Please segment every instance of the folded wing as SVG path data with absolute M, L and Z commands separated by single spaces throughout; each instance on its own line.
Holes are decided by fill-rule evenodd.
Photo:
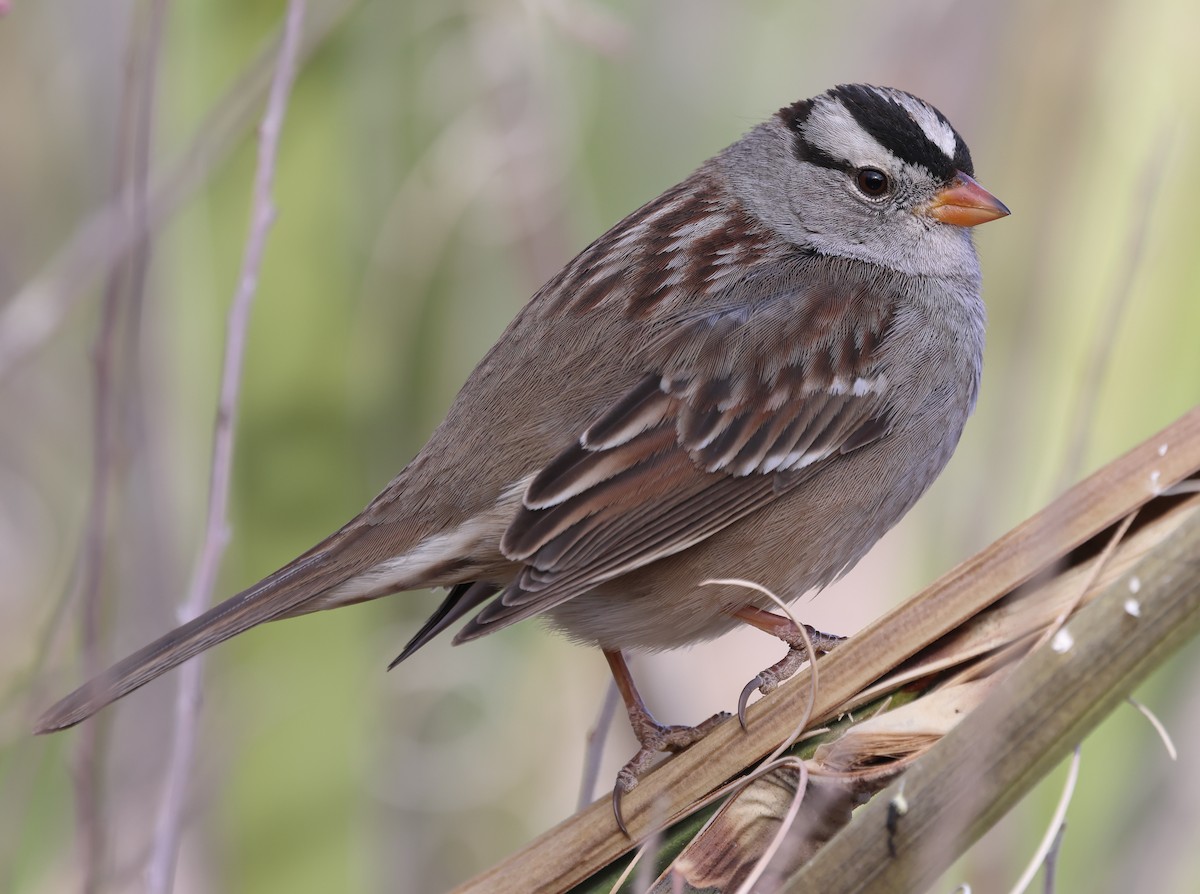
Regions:
M 834 285 L 838 278 L 813 277 L 810 270 L 803 289 L 777 279 L 739 285 L 707 312 L 669 322 L 646 356 L 647 374 L 536 475 L 526 489 L 522 507 L 501 540 L 502 552 L 523 566 L 515 579 L 459 632 L 455 642 L 471 639 L 547 610 L 612 579 L 694 545 L 795 488 L 822 465 L 887 435 L 890 409 L 888 381 L 878 371 L 878 358 L 892 326 L 895 298 L 874 284 Z

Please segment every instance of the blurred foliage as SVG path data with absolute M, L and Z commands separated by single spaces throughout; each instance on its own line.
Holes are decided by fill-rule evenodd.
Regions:
M 1200 269 L 1192 183 L 1200 145 L 1200 61 L 1192 46 L 1200 9 L 1187 0 L 980 4 L 935 0 L 826 3 L 598 0 L 312 0 L 310 22 L 335 22 L 306 62 L 286 121 L 278 170 L 277 208 L 254 316 L 238 423 L 233 544 L 223 568 L 222 591 L 239 589 L 303 550 L 356 512 L 419 447 L 476 361 L 535 287 L 594 236 L 780 106 L 845 80 L 895 84 L 937 103 L 970 142 L 981 181 L 1014 208 L 1014 217 L 979 232 L 991 326 L 983 397 L 952 466 L 918 508 L 845 583 L 800 606 L 847 632 L 1030 514 L 1062 485 L 1071 427 L 1086 424 L 1086 451 L 1071 480 L 1148 435 L 1200 398 Z M 213 653 L 178 891 L 437 891 L 480 870 L 574 809 L 584 735 L 605 686 L 602 660 L 526 624 L 458 651 L 438 643 L 389 676 L 382 669 L 435 603 L 417 593 L 261 629 Z M 0 891 L 77 891 L 71 781 L 72 733 L 33 741 L 27 733 L 36 710 L 81 679 L 75 574 L 90 472 L 90 348 L 103 281 L 94 275 L 67 280 L 73 308 L 51 338 L 0 383 Z M 200 536 L 224 318 L 244 243 L 254 152 L 252 127 L 229 156 L 209 158 L 205 186 L 155 232 L 142 312 L 127 329 L 119 364 L 120 442 L 105 573 L 105 655 L 115 658 L 171 625 Z M 41 270 L 111 193 L 126 64 L 142 1 L 14 0 L 0 30 L 0 308 Z M 1153 679 L 1142 694 L 1174 732 L 1183 756 L 1170 766 L 1147 726 L 1130 711 L 1117 714 L 1084 745 L 1083 776 L 1058 866 L 1062 890 L 1191 890 L 1200 817 L 1200 718 L 1194 646 Z M 170 2 L 156 83 L 154 168 L 186 151 L 203 119 L 279 26 L 283 2 Z M 175 681 L 168 676 L 105 716 L 106 891 L 136 888 L 157 804 Z M 637 672 L 664 718 L 683 722 L 731 704 L 745 679 L 778 656 L 754 636 L 639 663 Z M 949 874 L 981 891 L 1004 891 L 1033 849 L 1058 793 L 1052 779 Z M 1098 379 L 1088 372 L 1111 312 L 1123 306 Z M 604 773 L 615 772 L 631 742 L 615 732 Z M 1126 291 L 1120 285 L 1138 237 L 1145 243 Z

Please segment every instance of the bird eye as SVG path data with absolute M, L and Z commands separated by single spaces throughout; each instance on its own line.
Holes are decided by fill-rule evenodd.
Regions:
M 877 198 L 887 194 L 891 186 L 889 177 L 883 172 L 875 168 L 867 167 L 858 170 L 856 180 L 859 190 L 868 197 Z

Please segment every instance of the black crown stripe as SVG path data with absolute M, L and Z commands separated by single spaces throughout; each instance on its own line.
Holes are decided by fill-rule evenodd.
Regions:
M 883 93 L 862 85 L 842 85 L 830 91 L 831 96 L 842 103 L 865 131 L 903 161 L 924 167 L 940 180 L 949 181 L 957 169 L 969 175 L 973 174 L 973 167 L 966 146 L 951 125 L 951 130 L 955 136 L 955 155 L 951 159 L 929 137 L 903 106 Z M 937 109 L 929 106 L 939 120 L 949 125 L 947 119 Z
M 868 134 L 903 161 L 922 166 L 943 181 L 949 181 L 957 170 L 973 176 L 973 166 L 969 151 L 961 137 L 940 111 L 921 100 L 941 121 L 949 126 L 955 138 L 955 153 L 951 160 L 929 137 L 903 106 L 884 94 L 864 85 L 842 85 L 829 91 L 827 95 L 841 103 Z M 795 151 L 799 159 L 822 167 L 848 171 L 851 167 L 846 160 L 836 158 L 804 138 L 803 127 L 814 107 L 814 99 L 805 99 L 779 110 L 780 119 L 796 134 Z

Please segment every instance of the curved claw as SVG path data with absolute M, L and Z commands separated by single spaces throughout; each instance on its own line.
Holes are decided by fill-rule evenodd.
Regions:
M 637 786 L 639 781 L 638 774 L 654 753 L 651 749 L 643 748 L 635 756 L 618 774 L 612 793 L 612 810 L 619 829 L 627 838 L 633 840 L 623 816 L 621 804 L 623 795 Z
M 624 820 L 621 808 L 621 799 L 623 792 L 622 787 L 619 782 L 613 787 L 612 798 L 612 810 L 618 827 L 625 837 L 632 840 L 631 836 Z
M 756 689 L 764 696 L 775 690 L 781 682 L 793 676 L 799 668 L 809 660 L 809 648 L 802 633 L 791 620 L 748 605 L 733 615 L 758 629 L 776 636 L 788 645 L 788 651 L 783 659 L 760 673 L 742 688 L 738 701 L 738 721 L 743 730 L 748 732 L 747 711 L 749 698 Z M 804 630 L 815 655 L 826 654 L 838 645 L 845 637 L 823 633 L 808 625 L 804 625 Z
M 751 680 L 743 689 L 739 697 L 737 714 L 740 725 L 744 732 L 748 732 L 748 724 L 746 718 L 749 698 L 754 691 L 760 688 L 764 682 L 761 674 Z

